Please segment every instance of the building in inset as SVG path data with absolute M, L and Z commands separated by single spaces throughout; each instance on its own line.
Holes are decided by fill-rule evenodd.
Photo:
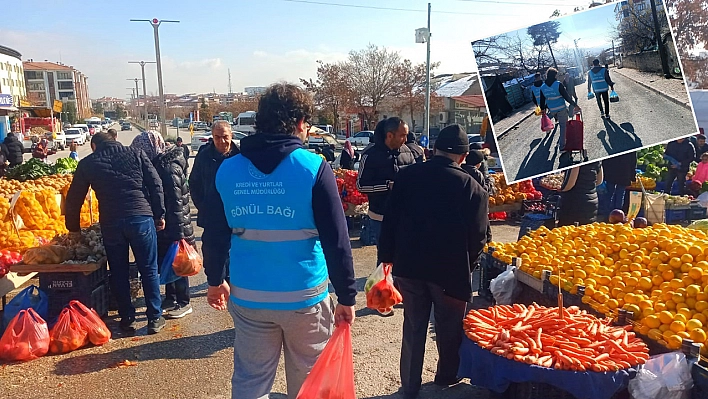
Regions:
M 26 100 L 26 87 L 22 62 L 20 53 L 8 47 L 0 46 L 0 115 L 7 115 L 8 110 L 13 110 L 20 106 L 21 100 Z
M 36 62 L 30 60 L 23 63 L 27 88 L 28 101 L 33 105 L 51 107 L 56 99 L 64 103 L 75 102 L 78 118 L 86 118 L 91 116 L 92 106 L 88 91 L 87 77 L 72 66 L 68 66 L 61 63 L 43 62 Z

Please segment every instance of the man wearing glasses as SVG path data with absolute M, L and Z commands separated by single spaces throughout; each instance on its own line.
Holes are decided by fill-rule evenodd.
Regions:
M 356 290 L 351 249 L 346 221 L 333 172 L 328 163 L 302 147 L 309 131 L 307 122 L 315 109 L 308 92 L 292 84 L 274 84 L 261 97 L 256 118 L 256 133 L 241 140 L 241 154 L 224 161 L 216 175 L 216 187 L 222 199 L 231 235 L 230 264 L 230 284 L 209 285 L 207 301 L 218 310 L 228 309 L 234 321 L 235 332 L 232 398 L 267 398 L 273 383 L 282 351 L 284 350 L 288 397 L 295 398 L 309 372 L 330 338 L 334 325 L 353 322 Z M 334 304 L 328 289 L 330 281 L 334 289 L 338 304 Z

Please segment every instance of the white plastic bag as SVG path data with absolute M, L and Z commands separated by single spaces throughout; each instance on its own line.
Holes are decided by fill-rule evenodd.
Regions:
M 638 369 L 636 377 L 630 381 L 628 389 L 633 399 L 689 399 L 690 397 L 693 384 L 689 363 L 687 362 L 684 354 L 680 352 L 671 352 L 650 358 L 646 363 Z
M 367 279 L 364 288 L 365 294 L 369 294 L 368 293 L 371 287 L 385 278 L 389 279 L 392 284 L 393 280 L 391 273 L 387 276 L 384 272 L 383 267 L 383 263 L 380 263 L 378 266 L 371 274 Z
M 512 266 L 508 266 L 506 270 L 490 281 L 490 290 L 494 298 L 497 305 L 510 305 L 514 303 L 514 299 L 518 292 L 521 288 L 518 283 L 515 273 L 516 267 Z
M 705 208 L 708 208 L 708 192 L 704 192 L 698 196 L 697 200 L 700 205 Z

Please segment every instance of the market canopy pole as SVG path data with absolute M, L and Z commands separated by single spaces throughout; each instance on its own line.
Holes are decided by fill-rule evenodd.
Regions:
M 167 136 L 167 127 L 165 123 L 166 119 L 166 108 L 163 84 L 159 40 L 159 32 L 158 32 L 160 24 L 164 22 L 173 23 L 179 23 L 179 21 L 173 20 L 158 20 L 156 17 L 151 20 L 130 19 L 133 22 L 149 22 L 152 26 L 154 30 L 154 34 L 156 58 L 157 70 L 158 84 L 160 103 L 160 114 L 161 122 L 160 126 L 161 134 L 165 139 Z

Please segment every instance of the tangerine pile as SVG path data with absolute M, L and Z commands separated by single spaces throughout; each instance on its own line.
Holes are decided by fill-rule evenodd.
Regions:
M 590 225 L 561 227 L 552 230 L 542 227 L 514 243 L 503 244 L 493 242 L 488 245 L 495 248 L 493 257 L 510 264 L 514 256 L 522 260 L 520 269 L 539 279 L 545 269 L 552 272 L 551 282 L 576 295 L 578 286 L 586 286 L 582 301 L 602 313 L 612 315 L 620 308 L 633 312 L 640 332 L 672 349 L 678 349 L 684 337 L 703 344 L 704 354 L 708 354 L 708 281 L 708 241 L 705 233 L 675 225 L 657 224 L 650 227 L 636 229 L 624 224 L 595 223 Z

